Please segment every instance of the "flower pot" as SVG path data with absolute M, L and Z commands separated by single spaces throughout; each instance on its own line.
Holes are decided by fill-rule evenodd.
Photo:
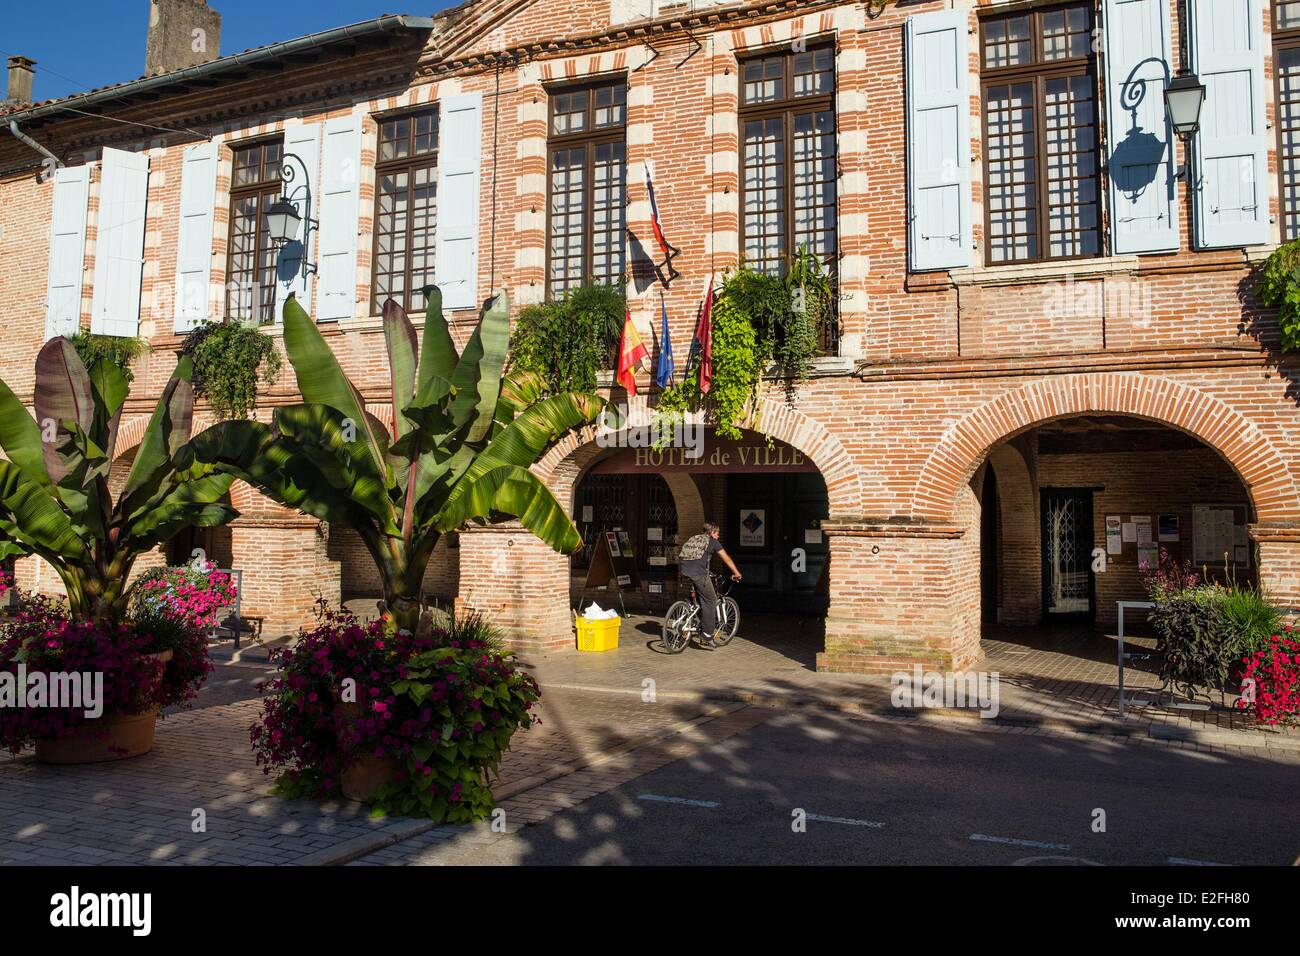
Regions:
M 155 706 L 144 713 L 129 715 L 119 715 L 86 721 L 61 737 L 36 741 L 35 754 L 39 762 L 51 764 L 80 764 L 104 762 L 140 756 L 149 752 L 154 745 L 156 724 L 159 708 Z
M 353 758 L 345 763 L 340 775 L 341 790 L 346 798 L 360 802 L 367 802 L 380 787 L 392 782 L 400 769 L 400 764 L 395 758 L 367 755 Z M 337 712 L 344 723 L 349 724 L 362 718 L 366 712 L 361 704 L 336 701 Z
M 39 762 L 51 764 L 80 764 L 104 762 L 132 758 L 148 753 L 153 748 L 159 707 L 155 705 L 142 713 L 104 716 L 98 719 L 85 721 L 61 737 L 38 740 L 35 745 L 35 756 Z M 174 654 L 170 650 L 144 656 L 166 663 Z

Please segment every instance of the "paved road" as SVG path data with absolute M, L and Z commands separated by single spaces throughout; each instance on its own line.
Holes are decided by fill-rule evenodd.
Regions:
M 630 864 L 818 864 L 1164 865 L 1171 862 L 1291 865 L 1300 853 L 1300 754 L 1264 762 L 1256 752 L 1204 752 L 1175 745 L 1104 741 L 1098 738 L 1049 735 L 774 711 L 769 719 L 514 833 L 492 835 L 484 829 L 436 832 L 375 854 L 375 863 Z M 807 813 L 805 833 L 793 830 L 796 809 Z M 1093 832 L 1094 811 L 1105 811 L 1105 832 Z

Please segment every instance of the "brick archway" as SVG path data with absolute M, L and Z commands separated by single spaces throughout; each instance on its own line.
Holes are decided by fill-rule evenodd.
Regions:
M 1031 383 L 1007 392 L 966 415 L 944 434 L 924 465 L 911 499 L 911 514 L 923 520 L 941 523 L 952 520 L 958 495 L 996 444 L 1050 420 L 1095 413 L 1123 414 L 1164 424 L 1197 438 L 1222 456 L 1248 489 L 1259 523 L 1285 523 L 1300 520 L 1300 499 L 1295 480 L 1284 459 L 1255 424 L 1219 400 L 1197 389 L 1153 375 L 1099 373 L 1067 376 Z
M 827 488 L 831 520 L 842 517 L 858 517 L 863 511 L 863 494 L 858 469 L 846 448 L 824 425 L 778 399 L 765 398 L 760 400 L 739 427 L 768 435 L 800 451 L 816 466 Z M 593 425 L 571 432 L 554 445 L 532 469 L 550 488 L 562 504 L 571 509 L 577 480 L 605 449 L 596 443 L 597 428 Z M 633 415 L 644 412 L 645 404 L 643 397 L 633 404 Z

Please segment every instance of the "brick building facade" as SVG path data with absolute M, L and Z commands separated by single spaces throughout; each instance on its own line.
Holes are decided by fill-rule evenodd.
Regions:
M 33 357 L 47 335 L 81 327 L 147 337 L 123 433 L 139 432 L 185 331 L 207 318 L 270 318 L 288 291 L 304 300 L 377 414 L 388 415 L 378 305 L 437 276 L 461 342 L 491 289 L 506 288 L 517 307 L 586 279 L 629 276 L 629 308 L 646 342 L 655 342 L 661 292 L 679 355 L 690 338 L 705 283 L 741 260 L 773 262 L 805 239 L 830 254 L 841 293 L 837 342 L 793 396 L 766 384 L 746 426 L 805 455 L 825 483 L 825 515 L 803 522 L 828 552 L 822 669 L 876 672 L 914 661 L 955 668 L 979 661 L 981 619 L 1024 625 L 1078 612 L 1106 625 L 1118 599 L 1140 599 L 1138 516 L 1177 554 L 1257 579 L 1281 605 L 1300 606 L 1300 364 L 1280 351 L 1277 321 L 1252 296 L 1252 271 L 1294 228 L 1299 199 L 1290 26 L 1300 24 L 1300 3 L 1229 0 L 794 2 L 476 0 L 433 18 L 387 17 L 46 104 L 18 105 L 4 118 L 66 165 L 57 172 L 29 143 L 0 132 L 1 378 L 30 397 Z M 353 533 L 289 514 L 237 486 L 238 520 L 209 548 L 245 571 L 247 605 L 273 630 L 293 630 L 314 598 L 367 591 L 373 575 Z M 571 566 L 516 526 L 469 530 L 440 544 L 427 583 L 430 593 L 490 612 L 523 645 L 568 645 Z M 311 197 L 307 258 L 258 279 L 258 197 L 256 164 L 265 145 L 300 159 Z M 590 430 L 564 438 L 536 468 L 569 506 L 608 451 Z M 1209 92 L 1191 157 L 1164 120 L 1163 85 L 1184 66 L 1197 70 Z M 725 475 L 669 480 L 682 535 L 701 516 L 732 521 Z M 650 205 L 641 170 L 649 160 L 677 276 L 667 283 L 655 272 Z M 259 418 L 296 398 L 289 366 L 259 401 Z M 105 268 L 124 240 L 143 250 L 138 271 Z M 1108 517 L 1125 527 L 1100 573 L 1088 570 L 1095 548 L 1107 549 Z M 20 584 L 49 584 L 32 560 L 19 565 Z M 253 276 L 251 297 L 227 285 L 239 269 Z M 148 170 L 132 193 L 128 171 Z

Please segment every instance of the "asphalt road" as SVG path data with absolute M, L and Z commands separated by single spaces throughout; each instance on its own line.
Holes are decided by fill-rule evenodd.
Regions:
M 957 729 L 786 712 L 750 730 L 486 846 L 472 847 L 473 862 L 540 864 L 883 864 L 1092 865 L 1292 864 L 1300 853 L 1300 764 L 1150 745 Z M 413 846 L 411 862 L 466 862 L 453 839 L 420 859 Z M 1097 810 L 1104 811 L 1105 832 L 1093 832 Z M 804 832 L 796 832 L 797 810 L 806 813 Z

